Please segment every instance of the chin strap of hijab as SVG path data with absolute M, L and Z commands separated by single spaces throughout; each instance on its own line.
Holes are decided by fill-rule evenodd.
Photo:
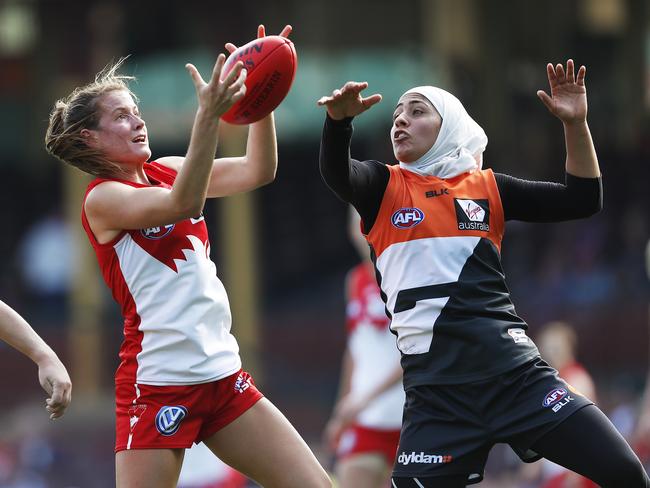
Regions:
M 424 155 L 414 162 L 407 163 L 400 161 L 400 167 L 418 174 L 426 176 L 434 176 L 445 179 L 454 177 L 462 173 L 474 171 L 482 167 L 482 154 L 486 147 L 488 141 L 485 132 L 468 114 L 460 101 L 452 94 L 439 88 L 431 86 L 421 86 L 410 89 L 404 94 L 415 93 L 422 95 L 430 101 L 442 118 L 441 128 L 434 144 Z

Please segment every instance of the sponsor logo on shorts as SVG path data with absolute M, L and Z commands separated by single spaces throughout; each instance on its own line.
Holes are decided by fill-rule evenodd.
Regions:
M 528 337 L 527 337 L 524 329 L 518 328 L 510 328 L 512 329 L 508 329 L 508 334 L 511 336 L 515 343 L 526 343 L 529 341 Z
M 157 430 L 164 436 L 169 436 L 173 435 L 178 431 L 181 422 L 186 416 L 188 412 L 186 408 L 182 406 L 163 406 L 156 415 L 155 422 Z
M 241 372 L 238 376 L 235 382 L 234 386 L 234 390 L 242 393 L 248 389 L 251 385 L 251 377 L 249 373 Z
M 413 463 L 418 464 L 443 464 L 452 462 L 452 455 L 446 455 L 426 454 L 422 451 L 417 453 L 413 451 L 409 453 L 403 452 L 399 455 L 397 460 L 399 464 L 406 465 Z
M 140 418 L 148 406 L 141 404 L 137 404 L 132 406 L 128 409 L 129 420 L 130 430 L 132 433 L 134 429 Z
M 176 224 L 167 224 L 169 225 L 158 226 L 140 230 L 141 235 L 145 238 L 155 240 L 160 239 L 168 235 L 174 228 Z
M 486 199 L 461 199 L 455 198 L 454 202 L 459 230 L 475 230 L 489 232 L 490 228 L 489 221 L 489 201 Z
M 392 214 L 391 220 L 392 224 L 396 227 L 402 229 L 413 227 L 419 224 L 423 221 L 425 216 L 422 210 L 418 208 L 401 208 L 396 211 Z
M 569 403 L 574 400 L 574 399 L 565 388 L 556 388 L 550 391 L 545 397 L 543 401 L 542 406 L 546 408 L 550 407 L 554 413 L 558 412 L 560 409 Z

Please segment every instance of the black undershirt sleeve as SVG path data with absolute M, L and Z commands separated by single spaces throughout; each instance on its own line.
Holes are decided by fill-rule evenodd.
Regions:
M 603 202 L 602 178 L 582 178 L 566 173 L 565 184 L 550 182 L 524 180 L 500 173 L 494 173 L 504 209 L 505 220 L 518 220 L 530 222 L 557 222 L 587 217 L 601 210 Z M 321 142 L 319 162 L 321 174 L 326 184 L 340 199 L 353 205 L 361 216 L 365 232 L 369 232 L 374 224 L 389 178 L 388 167 L 377 161 L 358 161 L 350 157 L 350 146 L 353 130 L 351 117 L 339 121 L 326 117 Z
M 582 178 L 566 173 L 565 184 L 549 182 L 523 180 L 505 174 L 495 173 L 495 177 L 503 206 L 505 220 L 517 220 L 529 222 L 556 222 L 577 219 L 587 217 L 596 213 L 602 209 L 603 201 L 602 178 Z
M 323 179 L 329 188 L 342 200 L 353 205 L 361 217 L 364 229 L 367 234 L 374 224 L 389 178 L 388 168 L 383 164 L 377 161 L 358 161 L 350 157 L 350 144 L 353 132 L 352 117 L 337 121 L 332 119 L 328 116 L 325 122 L 321 141 L 319 161 L 320 171 Z

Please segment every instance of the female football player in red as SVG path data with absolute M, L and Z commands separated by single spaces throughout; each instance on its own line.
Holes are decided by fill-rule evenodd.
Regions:
M 53 107 L 45 145 L 52 155 L 96 177 L 87 188 L 82 207 L 82 223 L 97 256 L 101 272 L 124 316 L 124 339 L 120 352 L 121 363 L 116 374 L 116 475 L 118 487 L 176 487 L 185 448 L 201 440 L 224 462 L 266 487 L 329 487 L 330 480 L 304 441 L 278 409 L 259 392 L 249 374 L 242 370 L 236 339 L 230 334 L 231 316 L 227 295 L 211 260 L 207 229 L 202 213 L 206 199 L 252 190 L 273 181 L 278 163 L 273 114 L 250 126 L 245 156 L 215 159 L 220 117 L 245 94 L 246 73 L 240 60 L 228 74 L 222 73 L 225 57 L 221 53 L 207 82 L 192 64 L 185 65 L 195 86 L 198 104 L 186 157 L 169 156 L 150 161 L 149 135 L 135 98 L 127 86 L 128 77 L 117 74 L 118 63 L 99 74 L 94 83 L 76 89 Z M 288 25 L 280 35 L 287 36 L 292 29 Z M 262 25 L 257 36 L 265 36 Z

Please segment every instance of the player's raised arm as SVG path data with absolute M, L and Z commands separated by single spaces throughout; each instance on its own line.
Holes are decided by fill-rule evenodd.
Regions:
M 349 81 L 339 89 L 334 90 L 331 95 L 322 97 L 316 102 L 320 106 L 325 106 L 329 117 L 335 120 L 341 120 L 345 118 L 354 117 L 364 112 L 383 99 L 380 94 L 376 94 L 366 97 L 361 96 L 361 92 L 368 87 L 368 82 L 361 82 Z
M 565 69 L 561 63 L 554 66 L 550 62 L 547 66 L 547 75 L 551 92 L 550 96 L 542 90 L 537 91 L 538 96 L 551 113 L 561 120 L 564 126 L 566 149 L 567 154 L 566 163 L 566 171 L 571 175 L 584 178 L 595 178 L 601 176 L 595 149 L 587 122 L 587 99 L 585 82 L 586 66 L 581 66 L 575 74 L 574 60 L 568 59 Z

